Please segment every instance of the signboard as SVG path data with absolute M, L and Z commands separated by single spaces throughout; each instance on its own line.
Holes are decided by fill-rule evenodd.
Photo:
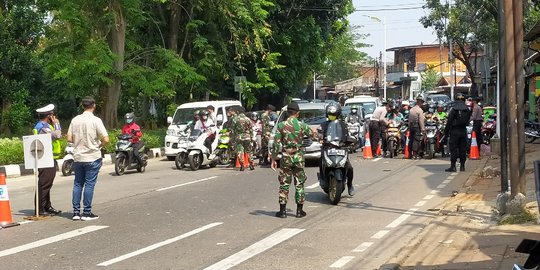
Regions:
M 235 76 L 234 79 L 234 88 L 235 92 L 239 92 L 241 93 L 243 89 L 242 82 L 244 82 L 246 81 L 246 77 L 244 76 Z
M 315 89 L 320 90 L 323 85 L 323 80 L 315 80 Z
M 39 135 L 23 136 L 23 144 L 25 167 L 27 169 L 35 169 L 37 164 L 37 168 L 49 168 L 54 167 L 54 162 L 52 150 L 52 143 L 51 134 L 41 134 Z

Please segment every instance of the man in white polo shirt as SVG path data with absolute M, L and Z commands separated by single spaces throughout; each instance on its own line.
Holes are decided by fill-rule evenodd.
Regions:
M 94 220 L 100 217 L 92 213 L 92 204 L 93 194 L 99 171 L 102 165 L 101 148 L 109 142 L 109 139 L 107 131 L 103 124 L 102 120 L 93 114 L 96 107 L 95 100 L 91 97 L 85 97 L 82 101 L 83 113 L 73 118 L 68 130 L 67 137 L 68 141 L 74 143 L 74 162 L 73 167 L 75 174 L 72 202 L 73 206 L 73 220 Z M 84 188 L 83 210 L 81 217 L 80 204 Z

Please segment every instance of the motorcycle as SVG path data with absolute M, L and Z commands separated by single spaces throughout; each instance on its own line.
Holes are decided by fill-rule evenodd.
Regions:
M 337 205 L 341 199 L 341 195 L 345 188 L 347 180 L 347 162 L 349 158 L 348 155 L 348 145 L 354 143 L 355 138 L 349 136 L 346 143 L 341 142 L 341 139 L 345 130 L 342 130 L 341 125 L 337 119 L 328 124 L 326 137 L 323 140 L 323 147 L 321 163 L 320 163 L 322 175 L 318 172 L 319 183 L 324 192 L 328 194 L 329 199 L 333 205 Z
M 191 131 L 188 141 L 188 149 L 187 147 L 188 155 L 188 161 L 190 168 L 194 171 L 198 170 L 202 166 L 206 166 L 215 167 L 217 164 L 213 157 L 211 157 L 210 149 L 205 145 L 206 139 L 214 134 L 213 127 L 215 126 L 211 126 L 209 130 L 205 131 L 199 129 L 195 129 Z
M 227 165 L 230 163 L 232 154 L 229 145 L 230 139 L 229 135 L 229 131 L 226 129 L 222 129 L 219 136 L 218 145 L 215 154 L 220 165 Z
M 469 153 L 472 140 L 473 122 L 474 121 L 470 121 L 469 125 L 466 127 L 467 135 L 467 151 L 466 149 L 468 155 Z
M 134 137 L 130 134 L 122 134 L 118 136 L 118 140 L 115 151 L 116 155 L 115 162 L 115 171 L 117 175 L 123 175 L 127 169 L 128 170 L 135 169 L 139 172 L 144 172 L 147 165 L 148 156 L 145 152 L 146 148 L 144 144 L 142 146 L 139 150 L 143 163 L 144 164 L 140 164 L 137 159 L 134 155 L 133 148 L 133 144 L 130 140 Z
M 403 152 L 406 147 L 407 139 L 407 132 L 409 131 L 408 120 L 409 119 L 405 118 L 400 127 L 401 148 Z
M 73 152 L 74 148 L 72 143 L 68 143 L 65 149 L 65 152 L 66 154 L 63 159 L 62 168 L 62 173 L 64 176 L 68 176 L 72 174 L 73 170 L 72 166 L 73 166 L 74 159 L 73 156 Z
M 176 156 L 175 161 L 175 165 L 177 169 L 183 169 L 188 159 L 188 154 L 187 150 L 188 146 L 188 139 L 189 135 L 188 131 L 189 127 L 188 127 L 179 133 L 178 142 L 178 147 L 179 151 Z
M 355 122 L 357 123 L 349 123 L 347 124 L 348 128 L 348 135 L 354 138 L 356 138 L 356 141 L 355 142 L 350 144 L 349 147 L 349 153 L 356 153 L 359 146 L 359 135 L 361 127 L 359 122 Z
M 400 131 L 400 123 L 399 123 L 395 121 L 390 121 L 386 130 L 386 139 L 387 151 L 389 152 L 390 158 L 393 158 L 397 156 L 399 152 L 401 138 Z
M 528 143 L 533 143 L 536 139 L 540 138 L 540 125 L 538 122 L 534 122 L 529 120 L 526 120 L 525 125 L 525 142 Z
M 429 159 L 431 159 L 435 157 L 435 153 L 439 152 L 439 143 L 440 137 L 439 126 L 437 122 L 433 120 L 429 119 L 430 120 L 427 120 L 425 125 L 426 131 L 426 141 L 425 145 L 426 147 L 425 151 Z
M 482 133 L 484 142 L 482 143 L 489 144 L 492 137 L 496 134 L 496 115 L 493 115 L 483 124 L 482 129 Z

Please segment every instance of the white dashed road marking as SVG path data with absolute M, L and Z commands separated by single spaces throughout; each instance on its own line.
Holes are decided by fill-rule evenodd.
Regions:
M 338 260 L 331 265 L 329 266 L 332 268 L 340 268 L 347 264 L 349 262 L 354 259 L 354 256 L 344 256 Z
M 427 202 L 425 201 L 419 201 L 419 202 L 414 205 L 418 207 L 424 206 Z
M 205 178 L 189 182 L 181 184 L 171 186 L 158 189 L 155 191 L 163 191 L 175 188 L 192 184 L 205 181 L 210 180 L 217 178 L 217 176 L 213 176 L 211 177 Z
M 451 181 L 451 179 L 446 179 L 448 180 L 445 180 L 441 183 L 444 184 L 449 184 Z
M 220 222 L 215 222 L 217 223 L 212 223 L 196 229 L 176 237 L 160 242 L 144 248 L 138 250 L 121 256 L 104 262 L 98 264 L 98 266 L 108 266 L 113 264 L 130 258 L 147 252 L 161 247 L 191 236 L 211 228 L 220 225 L 224 223 Z
M 372 236 L 370 237 L 374 239 L 379 239 L 383 238 L 386 234 L 390 232 L 389 230 L 382 230 L 376 233 Z
M 359 246 L 352 250 L 352 252 L 363 252 L 368 249 L 368 248 L 374 244 L 373 242 L 363 242 L 363 243 L 359 245 Z
M 257 242 L 243 250 L 228 257 L 208 267 L 204 270 L 226 270 L 238 265 L 243 262 L 251 258 L 296 235 L 304 231 L 304 229 L 284 228 L 265 238 Z
M 109 226 L 88 226 L 80 229 L 75 230 L 37 241 L 20 246 L 0 251 L 0 257 L 2 257 L 14 254 L 43 246 L 53 243 L 68 239 L 88 233 L 103 229 Z
M 388 225 L 387 224 L 386 228 L 395 228 L 398 226 L 408 218 L 415 212 L 419 209 L 413 208 L 403 214 Z
M 442 189 L 446 187 L 446 184 L 443 183 L 438 186 L 437 185 L 437 189 Z
M 422 199 L 427 200 L 429 200 L 433 198 L 435 196 L 433 195 L 427 195 Z
M 376 162 L 382 159 L 383 158 L 378 157 L 380 158 L 376 158 L 372 160 L 372 162 Z

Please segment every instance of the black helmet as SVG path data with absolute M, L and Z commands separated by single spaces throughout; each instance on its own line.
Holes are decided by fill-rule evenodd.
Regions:
M 358 110 L 358 106 L 357 105 L 353 105 L 351 108 L 351 114 L 356 114 Z
M 428 105 L 428 111 L 432 113 L 435 112 L 436 108 L 436 104 L 432 102 L 431 101 Z
M 200 110 L 199 113 L 200 118 L 204 120 L 207 120 L 209 115 L 208 111 L 206 110 Z
M 416 97 L 416 101 L 420 101 L 425 102 L 425 100 L 422 94 L 420 94 Z
M 329 120 L 336 120 L 340 115 L 341 117 L 341 112 L 342 110 L 340 104 L 335 102 L 331 102 L 326 108 L 326 116 L 327 116 Z
M 455 97 L 455 100 L 465 101 L 465 96 L 461 93 L 457 93 Z
M 134 113 L 126 113 L 124 117 L 125 118 L 125 122 L 128 124 L 130 124 L 134 122 L 135 117 Z
M 259 115 L 258 114 L 257 112 L 253 112 L 250 114 L 250 118 L 255 121 L 258 120 Z

